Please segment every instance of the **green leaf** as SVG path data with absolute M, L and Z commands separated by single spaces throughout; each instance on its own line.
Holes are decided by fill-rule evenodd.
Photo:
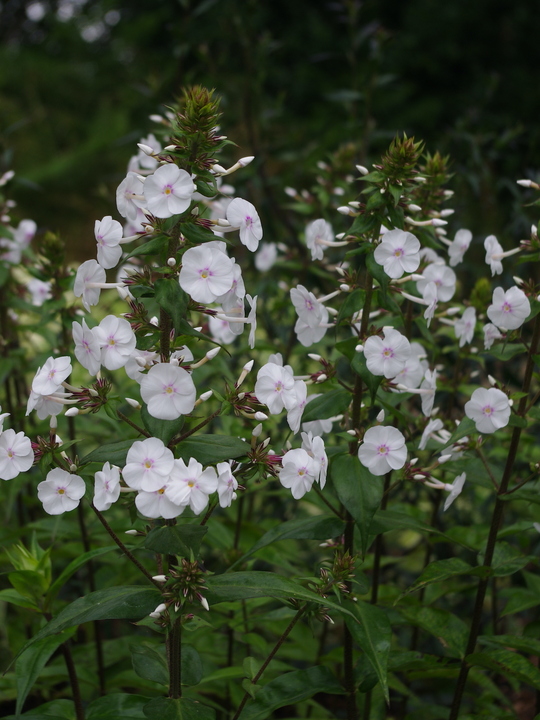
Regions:
M 308 402 L 302 417 L 302 422 L 307 422 L 325 419 L 344 413 L 350 405 L 352 398 L 351 393 L 346 390 L 336 389 L 325 393 Z
M 155 298 L 160 307 L 170 316 L 175 330 L 177 334 L 181 334 L 181 329 L 182 321 L 186 320 L 187 307 L 189 299 L 185 292 L 181 289 L 177 278 L 162 278 L 157 280 L 154 285 L 155 293 Z
M 522 354 L 524 355 L 528 352 L 524 345 L 520 343 L 501 343 L 492 346 L 486 354 L 489 354 L 497 359 L 505 362 L 517 355 Z
M 15 668 L 17 680 L 16 684 L 17 688 L 17 693 L 16 714 L 21 713 L 26 699 L 35 682 L 49 659 L 56 649 L 74 633 L 74 629 L 69 629 L 56 636 L 44 638 L 29 648 L 18 657 Z
M 540 658 L 540 640 L 528 637 L 509 635 L 499 635 L 495 636 L 487 635 L 479 636 L 478 640 L 481 644 L 490 645 L 500 645 L 506 648 L 510 647 L 518 650 L 524 653 L 539 656 Z
M 169 682 L 169 672 L 163 648 L 152 646 L 147 643 L 140 644 L 131 646 L 131 659 L 133 668 L 135 672 L 139 677 L 167 686 Z
M 474 653 L 467 656 L 466 660 L 469 664 L 482 667 L 496 672 L 504 676 L 509 675 L 516 678 L 521 682 L 540 690 L 540 670 L 536 667 L 520 654 L 509 650 L 501 649 Z
M 515 414 L 510 414 L 508 425 L 512 427 L 518 427 L 525 428 L 528 426 L 528 422 L 526 418 L 519 416 Z
M 380 286 L 384 292 L 388 286 L 390 279 L 388 275 L 385 272 L 382 266 L 377 263 L 374 257 L 374 253 L 370 253 L 372 254 L 366 255 L 366 266 L 371 275 L 378 281 Z
M 192 222 L 185 222 L 180 225 L 180 231 L 189 241 L 198 245 L 198 244 L 210 241 L 215 240 L 215 236 L 212 232 L 194 221 Z
M 83 623 L 101 619 L 120 619 L 139 620 L 154 610 L 161 600 L 161 594 L 155 587 L 127 586 L 119 586 L 93 592 L 84 597 L 78 599 L 66 607 L 31 639 L 24 646 L 19 653 L 20 654 L 43 638 L 56 634 L 67 628 L 79 625 Z
M 8 579 L 11 583 L 16 591 L 25 597 L 35 602 L 39 605 L 44 595 L 47 591 L 49 586 L 44 576 L 39 572 L 31 570 L 19 570 L 8 573 Z
M 241 457 L 250 451 L 250 445 L 243 440 L 239 438 L 231 436 L 204 434 L 206 435 L 192 436 L 181 442 L 177 447 L 179 456 L 186 462 L 193 457 L 204 465 L 208 465 Z
M 110 462 L 111 465 L 117 465 L 121 467 L 125 466 L 126 457 L 129 450 L 133 444 L 134 440 L 124 440 L 113 443 L 103 445 L 97 448 L 84 457 L 81 461 L 83 463 L 96 462 L 101 463 Z
M 60 575 L 51 586 L 48 591 L 46 597 L 47 604 L 49 605 L 59 591 L 70 577 L 82 566 L 92 559 L 118 549 L 116 545 L 108 547 L 95 549 L 84 553 L 76 558 L 64 569 Z
M 351 612 L 327 598 L 323 598 L 315 593 L 305 588 L 298 583 L 271 572 L 259 571 L 241 571 L 212 576 L 206 579 L 208 591 L 205 595 L 210 605 L 219 603 L 252 598 L 267 598 L 286 599 L 293 598 L 323 605 L 340 613 L 352 616 Z
M 388 510 L 378 510 L 373 519 L 370 532 L 374 535 L 400 529 L 409 529 L 421 533 L 433 533 L 444 537 L 448 537 L 444 533 L 406 513 L 400 511 Z
M 0 591 L 0 601 L 8 602 L 18 606 L 30 609 L 39 611 L 39 607 L 33 600 L 29 599 L 22 595 L 14 589 L 9 588 Z
M 466 562 L 458 558 L 451 558 L 432 562 L 422 573 L 420 577 L 406 590 L 397 598 L 396 603 L 408 594 L 425 587 L 430 584 L 443 581 L 451 577 L 466 574 L 485 576 L 491 574 L 491 569 L 483 566 L 473 567 Z
M 191 686 L 199 685 L 203 675 L 203 669 L 201 659 L 198 652 L 193 646 L 183 643 L 181 653 L 181 679 L 182 685 Z
M 501 598 L 509 597 L 508 602 L 501 613 L 501 617 L 502 617 L 523 611 L 540 605 L 540 595 L 536 592 L 522 588 L 513 587 L 501 591 Z
M 344 522 L 338 518 L 334 517 L 327 517 L 320 516 L 312 518 L 306 518 L 284 522 L 281 522 L 262 536 L 250 549 L 250 550 L 232 565 L 229 570 L 244 562 L 255 553 L 262 548 L 267 546 L 274 542 L 287 539 L 323 539 L 334 538 L 343 534 L 344 530 Z
M 311 697 L 320 692 L 331 694 L 343 694 L 344 690 L 328 667 L 314 666 L 307 670 L 295 671 L 284 674 L 266 684 L 256 695 L 256 699 L 248 703 L 240 716 L 240 720 L 263 720 L 271 716 L 274 711 L 282 707 L 296 704 Z
M 358 600 L 357 602 L 347 604 L 357 622 L 348 616 L 344 619 L 353 638 L 367 656 L 376 674 L 387 702 L 389 698 L 387 679 L 387 669 L 391 637 L 391 626 L 386 614 L 380 607 Z
M 189 558 L 192 551 L 194 556 L 198 556 L 201 543 L 208 530 L 208 526 L 202 526 L 198 524 L 178 524 L 173 526 L 163 526 L 152 529 L 145 539 L 143 547 L 154 552 Z
M 144 717 L 150 720 L 214 720 L 215 716 L 215 711 L 207 706 L 203 705 L 198 702 L 184 698 L 177 699 L 161 697 L 153 699 L 144 706 Z
M 144 720 L 146 716 L 143 711 L 144 706 L 148 704 L 149 698 L 135 694 L 119 693 L 112 693 L 102 697 L 98 698 L 89 704 L 86 713 L 86 720 Z
M 491 565 L 493 569 L 493 575 L 497 577 L 504 577 L 512 574 L 520 570 L 530 563 L 535 563 L 538 561 L 536 556 L 525 556 L 515 547 L 506 542 L 500 541 L 496 544 Z M 479 564 L 483 562 L 484 556 L 484 552 L 478 553 Z M 540 588 L 530 587 L 529 589 L 539 592 Z
M 336 319 L 336 323 L 338 323 L 345 318 L 351 317 L 364 306 L 365 300 L 365 291 L 359 288 L 347 294 L 343 303 L 342 304 Z
M 144 256 L 153 254 L 157 255 L 164 251 L 168 244 L 169 238 L 163 235 L 161 235 L 133 249 L 127 256 L 125 260 L 135 256 Z
M 351 367 L 362 379 L 370 392 L 372 404 L 374 400 L 378 389 L 383 379 L 383 375 L 374 375 L 367 367 L 366 361 L 364 353 L 356 352 L 352 360 Z
M 468 627 L 465 622 L 450 612 L 445 610 L 426 606 L 411 606 L 399 609 L 400 614 L 409 622 L 417 626 L 436 637 L 447 650 L 451 656 L 463 658 L 469 633 Z
M 21 715 L 9 715 L 2 720 L 76 720 L 76 714 L 74 704 L 72 700 L 64 699 L 58 699 L 43 704 L 36 708 Z M 131 720 L 129 717 L 127 720 Z
M 340 501 L 353 517 L 359 530 L 361 539 L 362 555 L 366 552 L 369 538 L 371 522 L 377 509 L 379 508 L 383 493 L 384 482 L 382 477 L 373 476 L 360 462 L 356 455 L 352 455 L 338 455 L 332 460 L 330 471 L 333 485 Z
M 149 414 L 146 404 L 141 407 L 141 417 L 145 428 L 152 436 L 161 440 L 167 446 L 173 437 L 180 432 L 184 424 L 184 417 L 182 416 L 174 420 L 165 420 L 156 418 Z

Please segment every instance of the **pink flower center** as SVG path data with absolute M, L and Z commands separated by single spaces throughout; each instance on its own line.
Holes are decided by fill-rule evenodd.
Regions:
M 383 349 L 383 353 L 382 353 L 384 358 L 390 358 L 394 357 L 394 352 L 392 348 L 388 348 L 388 347 Z
M 404 253 L 403 249 L 401 248 L 396 248 L 394 252 L 394 257 L 398 258 L 402 256 Z
M 168 195 L 174 194 L 174 190 L 173 190 L 172 186 L 168 185 L 166 186 L 165 186 L 163 190 L 163 194 Z
M 379 455 L 386 456 L 389 452 L 389 448 L 385 444 L 381 444 L 381 445 L 377 447 L 377 451 Z
M 482 408 L 482 412 L 484 415 L 489 417 L 490 416 L 494 413 L 494 409 L 492 406 L 488 405 L 487 405 Z
M 511 304 L 506 301 L 506 302 L 503 303 L 502 310 L 505 313 L 511 313 L 512 309 L 512 308 Z

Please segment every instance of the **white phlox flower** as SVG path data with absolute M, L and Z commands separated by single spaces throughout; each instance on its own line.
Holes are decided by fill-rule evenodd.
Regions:
M 329 314 L 327 308 L 323 305 L 319 303 L 321 312 L 320 322 L 314 326 L 308 324 L 305 317 L 298 317 L 294 327 L 294 330 L 298 340 L 304 347 L 308 347 L 320 341 L 325 335 L 328 328 L 333 325 L 329 322 Z
M 171 486 L 171 482 L 167 482 L 160 488 L 151 492 L 143 491 L 139 491 L 135 499 L 136 506 L 140 513 L 146 517 L 153 518 L 158 518 L 171 519 L 180 515 L 186 507 L 183 505 L 179 505 L 173 502 L 168 495 L 168 491 Z
M 279 480 L 282 486 L 291 490 L 293 498 L 299 499 L 305 495 L 311 488 L 319 469 L 317 461 L 312 457 L 308 453 L 305 449 L 296 449 L 286 452 L 282 459 L 282 468 L 279 472 Z
M 323 219 L 317 219 L 307 225 L 305 232 L 305 239 L 307 247 L 311 250 L 311 256 L 312 260 L 323 260 L 324 247 L 332 247 L 334 239 L 334 233 L 330 223 Z
M 75 346 L 74 352 L 77 359 L 82 366 L 92 375 L 96 375 L 101 367 L 101 348 L 98 340 L 92 329 L 89 329 L 84 319 L 82 319 L 82 325 L 74 321 L 72 324 L 72 333 Z
M 199 515 L 208 505 L 209 495 L 216 491 L 218 487 L 218 479 L 216 471 L 212 466 L 203 470 L 203 465 L 191 457 L 187 466 L 182 459 L 175 460 L 167 489 L 167 495 L 176 504 L 182 506 L 189 506 L 195 514 Z
M 364 344 L 364 354 L 368 370 L 375 375 L 382 375 L 388 379 L 392 379 L 403 370 L 411 355 L 410 344 L 407 338 L 398 331 L 392 328 L 386 327 L 383 330 L 384 338 L 375 335 L 368 338 Z
M 246 296 L 245 286 L 241 272 L 241 267 L 232 258 L 233 264 L 232 270 L 233 272 L 233 279 L 231 287 L 226 293 L 216 298 L 216 302 L 221 304 L 225 311 L 239 303 Z
M 0 408 L 0 435 L 3 431 L 3 423 L 6 418 L 9 417 L 10 413 L 1 413 L 1 405 Z
M 77 271 L 73 290 L 75 297 L 82 297 L 83 304 L 87 311 L 90 311 L 90 306 L 95 306 L 99 302 L 100 292 L 103 285 L 107 286 L 105 269 L 95 260 L 88 260 L 81 264 Z
M 42 281 L 36 278 L 32 278 L 27 285 L 27 289 L 31 296 L 32 306 L 41 307 L 45 301 L 52 298 L 52 287 L 50 282 Z
M 487 312 L 488 318 L 499 328 L 509 330 L 516 329 L 520 327 L 531 312 L 530 303 L 524 292 L 515 286 L 505 292 L 501 287 L 494 288 L 492 299 L 492 304 L 488 307 Z
M 443 429 L 443 424 L 442 420 L 438 419 L 432 419 L 434 420 L 429 420 L 423 432 L 418 448 L 419 450 L 423 450 L 426 446 L 429 439 L 433 437 L 438 440 L 440 440 L 433 435 L 438 431 Z
M 121 258 L 122 250 L 120 243 L 123 237 L 123 229 L 120 223 L 110 216 L 106 216 L 100 221 L 96 220 L 94 230 L 97 246 L 97 260 L 100 266 L 106 269 L 114 268 Z
M 437 286 L 435 282 L 431 281 L 423 288 L 423 299 L 426 309 L 424 313 L 424 317 L 427 322 L 427 326 L 429 327 L 436 311 L 438 300 L 439 299 L 438 294 Z
M 86 487 L 83 479 L 60 468 L 55 468 L 48 473 L 45 481 L 38 484 L 38 498 L 42 502 L 45 512 L 51 515 L 59 515 L 74 510 L 79 504 L 81 499 L 84 495 Z
M 49 416 L 55 416 L 61 413 L 65 408 L 66 404 L 72 404 L 76 401 L 69 401 L 69 397 L 62 386 L 54 392 L 48 395 L 42 395 L 31 391 L 28 399 L 26 415 L 29 415 L 31 411 L 35 410 L 39 419 L 43 420 Z
M 307 403 L 307 384 L 302 380 L 296 380 L 294 386 L 294 392 L 296 396 L 296 405 L 287 412 L 287 422 L 294 435 L 299 431 L 300 427 L 302 414 Z
M 44 365 L 38 369 L 32 383 L 32 390 L 35 394 L 46 396 L 57 392 L 61 385 L 72 372 L 71 361 L 70 356 L 63 356 L 58 358 L 48 358 Z
M 12 235 L 16 244 L 23 249 L 26 249 L 30 244 L 37 230 L 37 225 L 34 220 L 28 219 L 22 219 Z
M 457 231 L 454 239 L 448 248 L 448 252 L 450 260 L 449 266 L 454 267 L 462 262 L 465 254 L 469 247 L 472 240 L 472 233 L 466 229 L 461 229 Z
M 251 251 L 255 252 L 263 235 L 263 232 L 259 216 L 254 206 L 249 202 L 240 198 L 235 198 L 228 204 L 226 212 L 226 218 L 233 228 L 238 228 L 241 242 Z
M 385 272 L 390 278 L 396 279 L 401 278 L 404 273 L 411 273 L 417 270 L 420 264 L 420 242 L 412 233 L 397 229 L 394 229 L 384 234 L 380 243 L 376 248 L 374 252 L 374 259 L 380 265 L 382 265 Z
M 141 397 L 147 405 L 148 411 L 152 416 L 159 419 L 172 420 L 189 413 L 193 410 L 196 398 L 196 391 L 194 383 L 189 373 L 182 368 L 168 363 L 158 363 L 151 368 L 146 376 L 141 380 L 140 387 Z
M 172 451 L 158 438 L 149 437 L 142 441 L 135 441 L 128 452 L 126 459 L 126 465 L 122 471 L 122 476 L 129 487 L 147 492 L 158 491 L 168 479 L 173 469 L 174 463 L 174 457 Z
M 432 371 L 428 369 L 425 372 L 424 378 L 420 386 L 419 391 L 421 398 L 421 405 L 423 414 L 428 417 L 431 415 L 433 409 L 435 396 L 437 379 L 438 373 L 436 369 Z
M 144 196 L 147 202 L 148 209 L 156 218 L 168 218 L 186 211 L 190 207 L 192 196 L 196 189 L 196 187 L 189 173 L 173 164 L 169 163 L 160 167 L 151 175 L 147 177 L 144 183 Z
M 117 189 L 116 196 L 117 207 L 120 215 L 132 223 L 134 223 L 139 215 L 139 209 L 146 207 L 146 200 L 144 196 L 144 183 L 136 172 L 128 172 L 127 176 L 120 184 Z
M 423 279 L 417 281 L 417 289 L 424 297 L 424 290 L 429 282 L 434 282 L 437 289 L 437 297 L 440 302 L 447 302 L 452 298 L 455 292 L 456 286 L 456 276 L 454 271 L 443 263 L 431 263 L 422 272 Z
M 158 160 L 145 152 L 140 148 L 138 153 L 135 157 L 137 166 L 137 169 L 141 169 L 147 171 L 152 171 L 158 166 Z M 154 154 L 159 154 L 161 151 L 161 145 L 154 135 L 151 133 L 140 140 L 140 144 L 146 145 L 153 150 Z
M 254 390 L 257 399 L 268 407 L 271 414 L 278 414 L 285 408 L 289 411 L 295 407 L 297 400 L 295 389 L 295 381 L 291 370 L 287 367 L 280 366 L 272 362 L 269 362 L 259 370 Z
M 235 500 L 237 496 L 238 482 L 232 473 L 231 462 L 227 462 L 217 463 L 218 484 L 217 489 L 220 507 L 225 508 L 231 506 L 233 500 Z
M 464 472 L 454 478 L 456 479 L 450 484 L 446 483 L 444 488 L 449 494 L 445 501 L 443 508 L 443 512 L 447 510 L 462 491 L 464 485 L 466 480 L 466 473 Z
M 459 347 L 463 347 L 466 343 L 470 343 L 473 339 L 476 321 L 476 312 L 475 308 L 471 306 L 466 308 L 461 318 L 457 320 L 454 326 L 456 337 L 459 341 Z
M 315 475 L 315 481 L 320 484 L 321 489 L 325 487 L 328 467 L 328 459 L 325 450 L 325 444 L 323 439 L 319 436 L 315 435 L 311 432 L 301 432 L 302 442 L 302 449 L 306 450 L 309 456 L 315 460 L 318 466 L 318 470 Z
M 18 476 L 21 472 L 25 472 L 30 469 L 34 461 L 34 454 L 30 439 L 24 435 L 22 431 L 17 433 L 12 429 L 6 429 L 0 433 L 0 479 L 5 480 L 9 480 Z M 2 423 L 4 418 L 6 414 L 2 415 Z
M 473 393 L 470 400 L 464 406 L 465 414 L 474 421 L 478 432 L 489 434 L 504 427 L 508 424 L 511 412 L 509 401 L 507 396 L 503 391 L 493 388 L 477 388 Z
M 93 504 L 98 511 L 105 511 L 109 509 L 113 503 L 117 501 L 120 495 L 120 475 L 119 470 L 116 466 L 112 466 L 107 461 L 103 466 L 102 470 L 95 473 L 94 478 L 94 491 Z
M 483 328 L 484 338 L 484 346 L 485 350 L 489 350 L 492 346 L 495 341 L 502 338 L 503 336 L 502 334 L 495 325 L 491 323 L 486 323 Z
M 124 366 L 124 370 L 129 377 L 140 384 L 145 375 L 143 374 L 144 370 L 148 370 L 157 362 L 159 362 L 159 354 L 152 351 L 140 350 L 135 347 Z M 171 358 L 175 354 L 171 354 Z M 194 359 L 192 355 L 190 359 Z
M 230 344 L 236 339 L 237 335 L 232 329 L 228 321 L 224 319 L 220 319 L 216 317 L 210 316 L 208 320 L 209 332 L 213 339 L 222 344 Z
M 367 430 L 358 451 L 359 460 L 373 475 L 380 476 L 390 471 L 402 468 L 406 462 L 407 454 L 405 443 L 405 438 L 401 432 L 392 426 L 384 426 L 380 425 Z
M 302 285 L 298 285 L 297 287 L 290 290 L 290 294 L 291 300 L 300 319 L 307 325 L 312 328 L 317 327 L 322 320 L 324 306 L 317 300 L 315 296 Z
M 484 247 L 486 251 L 485 261 L 490 267 L 492 275 L 493 276 L 502 274 L 503 268 L 501 260 L 503 249 L 497 239 L 494 235 L 489 235 L 484 242 Z
M 92 330 L 101 348 L 101 364 L 109 370 L 114 370 L 124 367 L 136 346 L 136 338 L 129 322 L 125 319 L 112 315 L 108 315 Z
M 229 291 L 232 287 L 235 279 L 234 274 L 234 261 L 224 253 L 214 248 L 203 246 L 191 248 L 185 252 L 182 258 L 182 266 L 179 277 L 179 283 L 182 289 L 196 301 L 202 303 L 212 303 Z
M 272 268 L 276 261 L 278 256 L 278 251 L 276 243 L 262 243 L 254 258 L 254 262 L 256 269 L 260 272 L 266 272 Z

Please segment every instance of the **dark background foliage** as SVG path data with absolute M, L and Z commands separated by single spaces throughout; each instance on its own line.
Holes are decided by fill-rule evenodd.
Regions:
M 147 117 L 175 98 L 184 85 L 199 83 L 216 88 L 223 98 L 224 132 L 238 141 L 240 155 L 255 154 L 258 159 L 247 174 L 251 196 L 259 205 L 273 240 L 283 238 L 283 186 L 303 187 L 312 184 L 317 162 L 351 142 L 349 172 L 354 161 L 367 163 L 375 159 L 397 131 L 425 139 L 428 150 L 451 154 L 460 223 L 475 232 L 516 239 L 523 236 L 530 221 L 521 211 L 514 179 L 534 175 L 540 165 L 540 141 L 538 84 L 540 15 L 534 0 L 511 3 L 500 0 L 437 2 L 418 0 L 396 3 L 392 0 L 338 0 L 334 2 L 233 0 L 5 0 L 0 3 L 0 169 L 15 168 L 18 174 L 14 190 L 22 216 L 35 218 L 42 230 L 60 231 L 77 257 L 86 258 L 85 241 L 91 244 L 93 220 L 112 211 L 111 197 L 137 141 L 153 128 Z

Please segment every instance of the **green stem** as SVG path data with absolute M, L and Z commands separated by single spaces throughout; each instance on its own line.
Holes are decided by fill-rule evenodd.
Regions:
M 283 633 L 257 673 L 250 682 L 254 685 L 257 683 L 272 660 L 300 618 L 301 618 L 305 611 L 307 606 L 305 605 L 299 609 Z M 245 692 L 237 711 L 232 720 L 238 720 L 245 705 L 251 696 L 248 692 Z
M 181 646 L 182 630 L 181 617 L 177 617 L 169 634 L 169 698 L 177 699 L 182 697 L 181 676 Z
M 483 464 L 489 477 L 497 492 L 499 492 L 500 488 L 487 462 L 487 460 L 480 447 L 476 447 L 475 449 Z
M 514 427 L 512 433 L 508 455 L 499 490 L 496 497 L 484 559 L 483 565 L 490 569 L 496 544 L 498 532 L 501 524 L 505 505 L 505 501 L 501 498 L 507 492 L 519 446 L 522 428 Z M 458 720 L 461 703 L 465 688 L 469 670 L 469 666 L 466 660 L 467 656 L 474 652 L 478 635 L 480 631 L 481 619 L 485 597 L 489 581 L 489 576 L 479 581 L 476 598 L 468 641 L 464 657 L 462 661 L 449 718 L 449 720 Z M 536 315 L 534 328 L 521 391 L 526 394 L 520 399 L 517 415 L 521 417 L 525 415 L 535 361 L 532 357 L 536 354 L 540 336 L 540 315 Z
M 179 438 L 172 440 L 167 447 L 171 448 L 177 445 L 192 435 L 205 426 L 209 423 L 220 414 L 221 408 L 213 413 L 208 417 L 196 426 L 183 434 Z
M 151 434 L 144 429 L 140 427 L 132 421 L 125 415 L 119 410 L 117 410 L 117 414 L 120 419 L 128 424 L 140 434 L 148 438 L 152 437 Z
M 103 516 L 100 511 L 97 510 L 93 504 L 90 504 L 93 510 L 108 533 L 114 541 L 126 556 L 144 575 L 151 583 L 161 591 L 162 589 L 161 584 L 154 580 L 150 574 L 126 547 L 118 537 Z

